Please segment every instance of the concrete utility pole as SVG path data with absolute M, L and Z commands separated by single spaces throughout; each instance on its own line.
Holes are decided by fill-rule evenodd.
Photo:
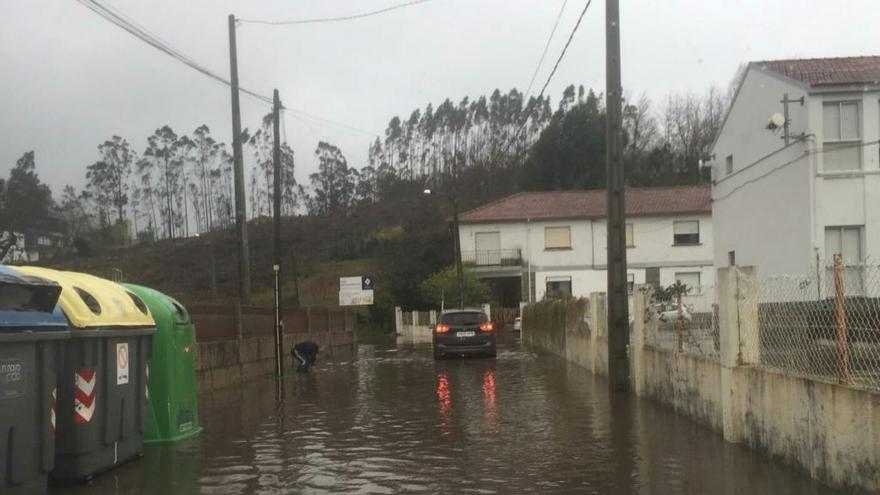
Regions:
M 275 88 L 273 98 L 273 129 L 274 133 L 273 154 L 273 169 L 274 173 L 273 188 L 274 265 L 275 289 L 275 349 L 276 371 L 278 377 L 283 377 L 283 325 L 281 267 L 281 171 L 280 128 L 279 124 L 281 107 L 278 90 Z
M 629 387 L 629 365 L 627 351 L 629 331 L 626 248 L 625 237 L 625 206 L 624 171 L 622 159 L 622 86 L 621 81 L 619 0 L 606 0 L 606 79 L 607 145 L 606 157 L 607 169 L 607 230 L 608 338 L 608 356 L 609 376 L 613 391 L 627 391 Z
M 234 182 L 236 225 L 238 233 L 239 263 L 239 296 L 242 302 L 250 302 L 251 288 L 245 192 L 243 165 L 243 156 L 241 138 L 241 124 L 238 79 L 237 56 L 235 25 L 235 15 L 229 14 L 228 21 L 230 52 L 230 70 L 233 138 Z

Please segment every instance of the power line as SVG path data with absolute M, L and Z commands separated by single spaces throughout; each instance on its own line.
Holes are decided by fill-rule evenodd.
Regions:
M 543 63 L 564 11 L 567 4 L 568 0 L 564 0 L 557 16 L 550 34 L 545 45 L 537 65 L 535 69 L 524 96 L 528 97 L 541 67 Z
M 208 77 L 228 86 L 232 85 L 230 81 L 213 71 L 201 65 L 193 59 L 173 48 L 166 42 L 111 7 L 103 4 L 98 0 L 76 0 L 81 4 L 117 26 L 153 47 Z M 265 103 L 272 104 L 272 98 L 244 88 L 239 87 L 240 91 Z
M 340 22 L 354 20 L 377 15 L 414 5 L 426 2 L 430 0 L 416 0 L 391 6 L 377 10 L 356 14 L 344 16 L 320 18 L 275 21 L 267 20 L 241 19 L 237 20 L 241 23 L 245 23 L 271 25 L 292 25 L 321 23 Z
M 563 59 L 584 17 L 592 2 L 592 0 L 588 0 L 568 38 L 564 46 L 562 51 L 557 59 L 555 64 L 543 86 L 541 92 L 539 93 L 538 100 L 542 97 L 555 74 Z
M 227 86 L 231 85 L 230 81 L 224 77 L 200 64 L 193 59 L 179 51 L 135 21 L 111 6 L 104 4 L 98 0 L 76 0 L 81 4 L 117 26 L 153 47 L 177 60 L 191 68 L 216 81 Z M 335 121 L 299 110 L 282 106 L 282 111 L 288 111 L 327 124 L 372 136 L 377 134 L 344 123 Z M 239 86 L 240 91 L 264 103 L 271 105 L 274 103 L 272 98 Z
M 733 188 L 724 194 L 719 196 L 713 197 L 712 201 L 718 201 L 728 197 L 747 186 L 757 182 L 762 179 L 811 155 L 821 154 L 827 151 L 832 151 L 855 148 L 861 148 L 880 144 L 880 140 L 857 143 L 850 145 L 837 147 L 827 150 L 823 147 L 815 150 L 807 150 L 796 157 L 772 168 L 756 177 L 747 180 Z
M 580 14 L 577 21 L 570 34 L 564 46 L 544 84 L 539 94 L 535 99 L 535 105 L 529 105 L 523 118 L 522 122 L 519 127 L 509 140 L 504 148 L 504 155 L 508 152 L 511 145 L 517 139 L 524 129 L 534 111 L 537 106 L 537 102 L 541 100 L 548 86 L 552 80 L 566 53 L 584 17 L 593 0 L 588 0 Z

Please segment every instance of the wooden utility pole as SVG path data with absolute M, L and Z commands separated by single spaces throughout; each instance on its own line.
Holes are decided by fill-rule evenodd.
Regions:
M 274 252 L 275 302 L 275 346 L 276 376 L 283 377 L 283 331 L 281 257 L 281 153 L 280 144 L 281 140 L 280 133 L 280 103 L 279 92 L 275 88 L 273 96 L 273 129 L 274 133 L 273 154 L 273 220 L 274 234 L 273 238 Z
M 833 254 L 833 277 L 835 293 L 834 302 L 836 334 L 837 378 L 839 384 L 845 384 L 849 382 L 849 355 L 847 329 L 847 322 L 845 302 L 845 284 L 843 258 L 841 254 Z
M 607 239 L 608 329 L 608 352 L 609 377 L 613 391 L 627 391 L 629 387 L 629 365 L 627 351 L 629 336 L 629 327 L 625 230 L 625 210 L 624 171 L 622 157 L 622 94 L 620 56 L 620 35 L 619 0 L 606 0 L 606 80 L 607 148 L 606 154 L 607 172 Z
M 244 302 L 250 302 L 251 286 L 245 192 L 243 165 L 243 156 L 241 138 L 241 122 L 239 96 L 235 19 L 234 14 L 229 14 L 228 21 L 230 52 L 230 70 L 233 140 L 233 157 L 235 205 L 236 224 L 238 235 L 239 267 L 239 297 Z

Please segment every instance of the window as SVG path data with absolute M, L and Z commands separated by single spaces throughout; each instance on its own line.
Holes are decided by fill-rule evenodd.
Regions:
M 849 226 L 841 227 L 836 226 L 825 228 L 825 241 L 826 259 L 829 266 L 833 265 L 833 258 L 834 254 L 842 254 L 844 264 L 861 264 L 862 260 L 861 226 Z
M 625 226 L 625 239 L 626 247 L 635 247 L 634 242 L 634 229 L 632 223 L 627 223 Z
M 859 114 L 859 106 L 857 102 L 835 102 L 823 104 L 823 169 L 827 171 L 852 170 L 861 169 L 861 134 Z
M 51 246 L 52 242 L 50 237 L 46 236 L 38 236 L 37 240 L 37 244 L 41 246 Z
M 731 154 L 726 156 L 725 163 L 725 175 L 730 175 L 733 171 L 733 155 Z
M 839 254 L 843 257 L 844 269 L 844 290 L 846 295 L 860 295 L 864 293 L 864 286 L 862 264 L 864 260 L 862 246 L 862 226 L 833 226 L 825 228 L 825 254 L 827 266 L 827 281 L 826 285 L 832 292 L 834 289 L 833 258 L 835 254 Z
M 728 254 L 728 265 L 731 266 L 735 266 L 736 264 L 736 260 L 735 251 L 729 251 Z
M 569 226 L 565 226 L 563 227 L 545 227 L 545 250 L 564 249 L 571 249 L 571 235 Z
M 572 294 L 572 289 L 571 276 L 567 277 L 547 277 L 546 282 L 546 291 L 545 298 L 555 298 L 570 297 Z
M 675 274 L 676 282 L 680 282 L 685 285 L 690 289 L 688 294 L 699 294 L 701 291 L 701 276 L 700 272 L 679 272 Z
M 700 243 L 699 226 L 699 221 L 674 221 L 674 245 L 696 245 Z
M 660 286 L 660 267 L 650 267 L 645 270 L 646 277 L 645 281 L 647 285 L 650 285 L 656 288 Z
M 635 275 L 628 272 L 627 277 L 627 290 L 629 295 L 633 294 L 635 281 Z

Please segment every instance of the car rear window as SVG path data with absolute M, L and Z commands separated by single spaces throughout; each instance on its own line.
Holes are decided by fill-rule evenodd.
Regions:
M 440 323 L 450 325 L 475 325 L 488 322 L 488 319 L 485 313 L 479 312 L 461 312 L 457 313 L 450 313 L 441 315 Z

